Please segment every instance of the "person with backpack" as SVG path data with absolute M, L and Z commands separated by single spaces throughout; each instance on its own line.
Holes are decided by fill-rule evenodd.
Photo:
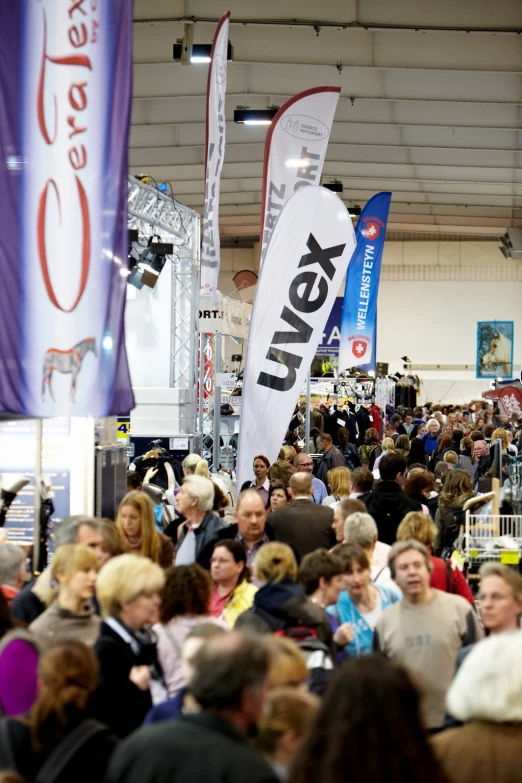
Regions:
M 474 606 L 474 598 L 468 583 L 460 570 L 452 565 L 451 560 L 435 557 L 432 553 L 437 532 L 437 528 L 430 518 L 421 512 L 410 512 L 403 519 L 397 531 L 397 541 L 416 540 L 425 545 L 430 553 L 430 559 L 433 567 L 431 572 L 430 587 L 449 593 L 461 595 Z
M 28 781 L 36 783 L 88 783 L 103 779 L 110 757 L 118 741 L 105 725 L 87 718 L 86 707 L 89 696 L 95 689 L 98 677 L 98 665 L 94 651 L 79 641 L 68 641 L 48 647 L 41 656 L 38 670 L 40 687 L 39 695 L 29 715 L 16 718 L 1 718 L 0 723 L 0 768 L 17 772 Z
M 337 433 L 339 442 L 338 449 L 344 457 L 346 466 L 351 472 L 356 468 L 361 466 L 361 462 L 359 456 L 356 446 L 349 442 L 349 430 L 342 426 Z
M 255 595 L 252 607 L 240 615 L 235 624 L 235 630 L 250 628 L 260 633 L 288 637 L 297 643 L 306 658 L 309 665 L 311 679 L 310 690 L 321 692 L 335 663 L 337 649 L 333 639 L 332 627 L 324 609 L 310 600 L 306 595 L 301 585 L 297 583 L 298 575 L 298 568 L 295 556 L 289 546 L 280 542 L 269 542 L 261 547 L 255 558 L 254 569 L 261 586 Z M 319 668 L 322 672 L 312 671 Z M 319 657 L 320 664 L 315 663 Z M 327 676 L 323 676 L 326 669 Z
M 358 450 L 361 466 L 372 471 L 376 460 L 382 453 L 382 449 L 379 443 L 379 436 L 377 430 L 373 428 L 371 428 L 366 431 L 363 445 L 359 446 L 359 450 Z

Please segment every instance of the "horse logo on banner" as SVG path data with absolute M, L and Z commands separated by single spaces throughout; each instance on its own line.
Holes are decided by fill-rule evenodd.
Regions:
M 55 401 L 51 383 L 54 370 L 63 374 L 71 374 L 71 380 L 70 399 L 74 404 L 76 391 L 76 381 L 81 368 L 84 357 L 87 353 L 92 352 L 97 356 L 96 344 L 95 339 L 91 337 L 83 340 L 68 350 L 62 350 L 53 348 L 46 350 L 43 367 L 42 392 L 42 399 L 45 399 L 46 383 L 52 400 Z

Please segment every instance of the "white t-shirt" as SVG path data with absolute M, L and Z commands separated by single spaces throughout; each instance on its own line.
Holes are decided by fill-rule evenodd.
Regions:
M 380 594 L 377 590 L 377 600 L 374 609 L 370 612 L 364 614 L 359 611 L 365 621 L 372 630 L 374 630 L 377 622 L 382 612 L 382 603 Z

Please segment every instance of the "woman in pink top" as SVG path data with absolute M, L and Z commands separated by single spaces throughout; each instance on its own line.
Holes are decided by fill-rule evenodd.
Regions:
M 169 697 L 173 696 L 186 685 L 181 668 L 181 648 L 189 632 L 199 625 L 208 622 L 218 622 L 209 616 L 209 603 L 212 583 L 209 575 L 199 564 L 176 566 L 167 573 L 160 613 L 160 623 L 152 626 L 158 638 L 157 649 Z

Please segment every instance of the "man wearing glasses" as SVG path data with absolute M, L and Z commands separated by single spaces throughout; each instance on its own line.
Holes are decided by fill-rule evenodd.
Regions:
M 322 504 L 322 500 L 329 494 L 324 483 L 313 475 L 313 463 L 312 458 L 307 454 L 302 452 L 297 454 L 293 461 L 293 465 L 296 467 L 298 472 L 305 472 L 312 475 L 312 483 L 313 490 L 312 499 L 316 504 Z

